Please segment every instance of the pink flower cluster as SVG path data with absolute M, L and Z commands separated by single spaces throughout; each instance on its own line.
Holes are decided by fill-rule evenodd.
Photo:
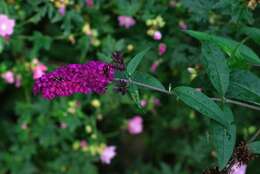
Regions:
M 93 7 L 94 5 L 94 4 L 93 0 L 86 0 L 86 5 L 89 7 Z
M 8 16 L 1 14 L 0 15 L 0 36 L 4 37 L 8 37 L 13 33 L 13 29 L 15 25 L 15 20 L 8 18 Z
M 100 157 L 101 162 L 105 164 L 110 164 L 112 159 L 116 156 L 116 147 L 114 146 L 106 146 L 103 150 Z
M 136 134 L 140 134 L 143 130 L 143 121 L 142 117 L 138 116 L 133 117 L 132 119 L 128 120 L 128 131 L 129 133 L 134 135 Z
M 33 75 L 33 79 L 37 79 L 41 77 L 43 75 L 44 75 L 47 70 L 47 66 L 41 63 L 41 61 L 40 63 L 38 59 L 33 59 L 32 64 L 33 64 L 32 67 Z
M 127 29 L 128 29 L 136 24 L 136 22 L 134 18 L 133 17 L 125 16 L 119 16 L 118 18 L 119 26 L 124 27 Z
M 1 76 L 5 81 L 6 83 L 11 84 L 15 84 L 15 85 L 17 88 L 21 86 L 21 75 L 19 74 L 15 75 L 13 71 L 9 70 L 1 74 Z

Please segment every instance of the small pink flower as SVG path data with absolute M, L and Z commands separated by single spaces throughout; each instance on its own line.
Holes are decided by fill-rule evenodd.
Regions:
M 153 102 L 155 106 L 160 106 L 161 104 L 160 99 L 156 98 L 155 99 L 154 97 Z
M 5 83 L 12 84 L 16 81 L 15 80 L 14 73 L 12 71 L 8 71 L 4 73 L 0 76 L 7 82 Z
M 231 169 L 230 174 L 245 174 L 246 172 L 247 165 L 243 164 L 239 164 L 238 162 L 234 164 Z
M 63 122 L 60 124 L 60 128 L 62 129 L 66 129 L 67 128 L 67 124 Z
M 21 83 L 22 77 L 19 73 L 17 76 L 16 74 L 15 81 L 15 85 L 18 89 L 21 85 Z
M 201 88 L 196 88 L 195 90 L 199 92 L 202 92 L 203 89 Z
M 87 145 L 88 145 L 86 140 L 81 140 L 80 143 L 80 147 L 83 148 L 87 147 Z
M 142 117 L 138 116 L 136 116 L 134 117 L 128 121 L 128 131 L 129 133 L 134 135 L 135 134 L 140 134 L 143 130 L 143 122 Z
M 167 45 L 164 43 L 160 43 L 158 49 L 159 55 L 161 56 L 165 53 L 167 49 Z
M 26 123 L 22 123 L 21 125 L 21 129 L 25 130 L 28 129 L 28 125 Z
M 157 60 L 151 65 L 150 70 L 153 74 L 154 73 L 158 70 L 157 69 L 161 62 L 161 60 Z
M 38 63 L 35 67 L 33 67 L 32 71 L 33 69 L 33 79 L 37 79 L 41 77 L 41 76 L 45 74 L 45 71 L 47 71 L 47 67 L 43 64 L 42 63 Z
M 144 108 L 146 105 L 147 107 L 147 100 L 144 99 L 140 101 L 141 108 L 142 106 Z
M 188 26 L 187 25 L 184 21 L 180 20 L 182 21 L 179 21 L 179 28 L 182 30 L 187 30 Z
M 86 0 L 86 5 L 89 7 L 93 7 L 94 5 L 94 4 L 93 0 Z
M 107 148 L 106 146 L 102 152 L 101 156 L 100 157 L 101 162 L 105 164 L 110 164 L 112 159 L 116 156 L 116 147 L 114 146 L 107 146 Z
M 8 18 L 8 16 L 1 14 L 0 15 L 0 36 L 4 37 L 8 37 L 9 36 L 13 33 L 13 29 L 15 25 L 15 20 L 11 19 Z
M 61 15 L 64 16 L 66 12 L 66 7 L 60 7 L 58 10 Z
M 156 31 L 153 36 L 153 39 L 156 40 L 161 40 L 162 36 L 161 32 L 160 31 Z
M 118 18 L 119 26 L 125 27 L 127 29 L 135 25 L 136 22 L 134 18 L 127 16 L 119 16 Z

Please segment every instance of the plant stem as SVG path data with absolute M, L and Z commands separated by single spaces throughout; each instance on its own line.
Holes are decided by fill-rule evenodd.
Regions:
M 166 90 L 159 88 L 146 84 L 139 82 L 129 79 L 121 79 L 117 78 L 114 80 L 119 81 L 123 81 L 129 83 L 130 83 L 143 87 L 156 91 L 170 95 L 173 95 L 173 93 L 167 90 Z
M 114 80 L 119 81 L 123 81 L 129 83 L 135 84 L 135 85 L 143 87 L 149 89 L 163 93 L 170 95 L 174 95 L 174 93 L 170 91 L 163 89 L 152 86 L 148 84 L 146 84 L 132 80 L 133 79 L 123 79 L 117 78 Z M 254 106 L 256 105 L 252 105 L 245 103 L 229 99 L 224 99 L 225 102 L 241 106 L 255 110 L 256 110 L 260 111 L 260 107 Z M 211 100 L 221 102 L 223 102 L 223 100 L 219 98 L 211 98 Z
M 229 103 L 241 106 L 246 107 L 251 109 L 260 111 L 260 107 L 259 107 L 245 103 L 229 99 L 225 99 L 226 102 Z M 214 101 L 218 101 L 220 102 L 223 101 L 219 98 L 210 98 Z
M 260 134 L 260 129 L 257 130 L 257 131 L 253 136 L 248 142 L 249 143 L 254 141 Z

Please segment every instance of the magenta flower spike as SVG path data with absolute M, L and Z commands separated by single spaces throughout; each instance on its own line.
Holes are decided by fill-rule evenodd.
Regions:
M 58 96 L 69 96 L 75 93 L 80 93 L 87 94 L 93 92 L 100 94 L 104 93 L 109 83 L 113 80 L 114 76 L 114 69 L 111 64 L 109 64 L 99 61 L 90 61 L 85 64 L 71 64 L 61 67 L 57 69 L 52 72 L 44 74 L 40 78 L 36 79 L 34 84 L 33 89 L 34 94 L 42 93 L 43 97 L 50 100 Z

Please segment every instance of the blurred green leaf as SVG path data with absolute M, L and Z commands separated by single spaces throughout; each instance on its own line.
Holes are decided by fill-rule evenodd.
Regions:
M 135 103 L 139 108 L 141 108 L 140 103 L 140 96 L 138 86 L 133 84 L 129 84 L 128 88 L 128 92 L 130 96 Z
M 245 60 L 249 63 L 256 64 L 260 64 L 260 60 L 257 54 L 250 48 L 243 44 L 233 40 L 222 37 L 216 36 L 202 32 L 193 31 L 191 30 L 187 30 L 186 33 L 187 33 L 193 37 L 201 41 L 208 41 L 214 43 L 218 46 L 232 58 L 234 56 L 238 58 L 238 59 Z
M 208 43 L 204 43 L 202 47 L 202 52 L 203 56 L 202 57 L 202 61 L 205 67 L 210 80 L 213 85 L 220 95 L 224 96 L 227 90 L 229 83 L 229 68 L 227 64 L 226 58 L 225 56 L 220 49 L 213 44 Z
M 230 84 L 227 95 L 233 98 L 245 101 L 255 102 L 260 104 L 260 80 L 257 76 L 250 72 L 249 71 L 239 70 L 240 71 L 235 71 L 231 73 Z
M 178 98 L 184 102 L 186 104 L 199 112 L 204 115 L 216 121 L 226 127 L 228 127 L 228 121 L 227 121 L 223 112 L 215 102 L 214 102 L 204 94 L 201 92 L 199 92 L 194 89 L 190 87 L 180 86 L 181 87 L 176 87 L 174 90 L 174 92 Z
M 226 128 L 214 121 L 211 122 L 211 139 L 214 147 L 215 147 L 217 155 L 219 169 L 222 170 L 227 164 L 231 156 L 232 155 L 236 140 L 236 127 L 234 123 L 234 118 L 233 114 L 231 110 L 228 106 L 225 105 L 223 110 L 225 115 L 226 120 L 229 122 L 229 127 Z
M 243 29 L 242 27 L 242 32 L 246 34 L 247 35 L 252 39 L 258 44 L 260 44 L 260 29 L 252 27 L 244 27 Z
M 256 154 L 260 154 L 260 141 L 256 141 L 254 142 L 253 142 L 249 144 L 248 145 L 249 150 L 253 153 Z
M 0 39 L 0 55 L 4 49 L 4 40 L 1 36 Z
M 144 56 L 148 51 L 150 48 L 146 48 L 146 49 L 139 53 L 131 59 L 127 66 L 127 73 L 131 76 L 136 70 L 138 66 L 144 57 Z
M 165 90 L 165 88 L 160 81 L 151 75 L 150 74 L 136 71 L 133 75 L 132 78 L 134 81 L 142 83 L 150 86 L 164 90 Z

